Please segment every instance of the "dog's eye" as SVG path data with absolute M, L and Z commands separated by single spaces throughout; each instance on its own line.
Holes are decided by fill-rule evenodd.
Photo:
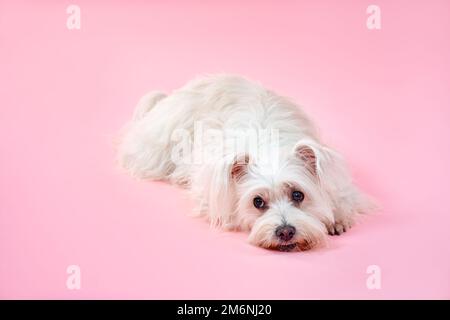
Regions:
M 260 209 L 264 207 L 265 205 L 265 204 L 264 200 L 260 197 L 258 196 L 253 199 L 253 203 L 256 208 Z
M 302 192 L 298 191 L 293 191 L 292 194 L 292 200 L 300 202 L 304 200 L 304 194 Z

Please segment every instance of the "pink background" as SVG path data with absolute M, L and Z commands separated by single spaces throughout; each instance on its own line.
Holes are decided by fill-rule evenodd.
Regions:
M 267 298 L 271 299 L 336 298 L 450 298 L 450 175 L 449 171 L 450 153 L 450 1 L 153 1 L 73 1 L 81 7 L 81 30 L 66 29 L 68 1 L 0 1 L 0 298 Z M 277 253 L 253 247 L 245 242 L 245 234 L 212 231 L 204 221 L 187 217 L 192 205 L 179 190 L 164 184 L 132 180 L 115 167 L 112 141 L 119 128 L 128 120 L 139 97 L 151 89 L 170 91 L 200 73 L 233 72 L 257 80 L 303 105 L 321 127 L 326 141 L 347 156 L 358 184 L 381 203 L 383 209 L 339 238 L 331 238 L 329 248 L 305 253 Z M 366 8 L 371 3 L 381 6 L 382 30 L 373 31 L 366 29 Z M 66 267 L 72 264 L 81 266 L 81 291 L 66 289 Z M 382 270 L 382 289 L 366 289 L 366 267 L 377 264 Z

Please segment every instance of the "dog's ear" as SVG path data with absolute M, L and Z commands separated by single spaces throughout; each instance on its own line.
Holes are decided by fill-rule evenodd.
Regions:
M 240 180 L 247 172 L 248 170 L 248 166 L 250 162 L 250 157 L 246 154 L 241 154 L 243 155 L 236 156 L 231 167 L 231 177 L 236 181 Z
M 250 161 L 250 157 L 245 154 L 241 155 L 230 155 L 230 158 L 220 159 L 217 162 L 206 164 L 211 166 L 211 170 L 202 170 L 205 174 L 203 182 L 206 186 L 203 190 L 204 196 L 207 202 L 210 220 L 212 225 L 231 229 L 234 225 L 234 214 L 237 202 L 236 193 L 234 186 L 237 181 L 247 174 Z
M 329 171 L 328 169 L 341 162 L 341 156 L 336 152 L 328 147 L 310 139 L 300 139 L 296 144 L 293 151 L 295 156 L 302 161 L 302 162 L 311 173 L 313 175 L 320 178 L 325 174 L 325 171 Z
M 342 177 L 346 175 L 342 171 L 347 171 L 345 164 L 341 155 L 332 149 L 311 139 L 303 139 L 298 141 L 294 148 L 294 154 L 297 159 L 300 159 L 302 162 L 311 173 L 320 180 L 329 180 L 331 177 L 338 176 L 340 172 Z
M 295 156 L 303 162 L 305 166 L 310 172 L 312 175 L 316 176 L 317 174 L 318 163 L 317 154 L 317 150 L 309 144 L 305 144 L 304 142 L 300 142 L 295 146 L 294 151 Z
M 320 163 L 321 153 L 320 146 L 316 143 L 308 139 L 304 139 L 299 141 L 298 141 L 293 150 L 295 157 L 302 161 L 305 166 L 310 172 L 312 175 L 317 176 L 320 169 Z

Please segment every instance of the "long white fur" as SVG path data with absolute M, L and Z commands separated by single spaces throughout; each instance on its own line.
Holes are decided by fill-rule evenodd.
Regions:
M 341 156 L 321 141 L 314 125 L 299 106 L 255 83 L 238 76 L 216 75 L 195 79 L 168 95 L 158 92 L 149 93 L 141 99 L 130 122 L 126 127 L 121 138 L 118 152 L 120 164 L 133 176 L 144 179 L 163 180 L 187 188 L 198 204 L 198 213 L 208 218 L 212 225 L 222 228 L 248 231 L 250 243 L 268 248 L 275 248 L 282 243 L 274 235 L 276 228 L 283 224 L 293 225 L 297 231 L 292 243 L 298 243 L 300 249 L 309 248 L 324 243 L 327 231 L 332 234 L 339 234 L 351 227 L 357 214 L 368 211 L 371 207 L 370 202 L 355 186 Z M 198 123 L 202 125 L 203 130 L 215 130 L 226 132 L 242 132 L 275 129 L 279 133 L 277 143 L 263 139 L 258 141 L 258 147 L 266 148 L 271 156 L 266 162 L 258 161 L 259 157 L 249 149 L 243 154 L 234 150 L 221 153 L 210 151 L 208 155 L 210 160 L 200 163 L 189 161 L 174 163 L 171 155 L 178 142 L 174 140 L 174 132 L 181 129 L 193 137 Z M 214 150 L 215 142 L 203 140 L 199 143 L 191 143 L 194 153 L 199 150 L 208 153 L 208 147 Z M 269 207 L 263 212 L 254 207 L 252 202 L 255 195 L 264 195 Z M 302 190 L 306 199 L 298 206 L 289 199 L 289 190 Z M 232 173 L 238 159 L 244 157 L 250 162 L 242 164 L 243 172 L 236 178 Z

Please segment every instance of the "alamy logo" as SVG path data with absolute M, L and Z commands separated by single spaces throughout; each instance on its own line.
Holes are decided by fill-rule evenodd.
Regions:
M 235 155 L 250 154 L 254 157 L 253 161 L 262 164 L 278 164 L 279 157 L 277 152 L 273 152 L 273 150 L 279 150 L 279 132 L 276 128 L 236 130 L 231 129 L 227 130 L 205 128 L 201 121 L 195 122 L 193 132 L 179 128 L 174 130 L 171 136 L 174 146 L 171 153 L 171 159 L 174 164 L 196 164 L 196 165 L 213 163 L 226 158 L 230 155 Z M 242 160 L 245 164 L 245 156 Z
M 366 13 L 369 14 L 368 19 L 367 17 L 366 25 L 369 30 L 380 30 L 381 28 L 381 10 L 379 6 L 375 5 L 369 5 L 366 10 Z
M 75 5 L 69 5 L 66 10 L 66 13 L 70 15 L 67 18 L 66 25 L 69 30 L 79 30 L 81 27 L 81 11 L 79 6 Z
M 368 265 L 366 272 L 369 276 L 366 281 L 366 285 L 369 290 L 380 289 L 381 289 L 381 268 L 377 265 L 370 265 L 369 267 Z
M 80 290 L 81 288 L 81 270 L 79 266 L 77 265 L 69 265 L 66 270 L 67 274 L 69 275 L 67 278 L 66 283 L 66 287 L 70 290 Z

